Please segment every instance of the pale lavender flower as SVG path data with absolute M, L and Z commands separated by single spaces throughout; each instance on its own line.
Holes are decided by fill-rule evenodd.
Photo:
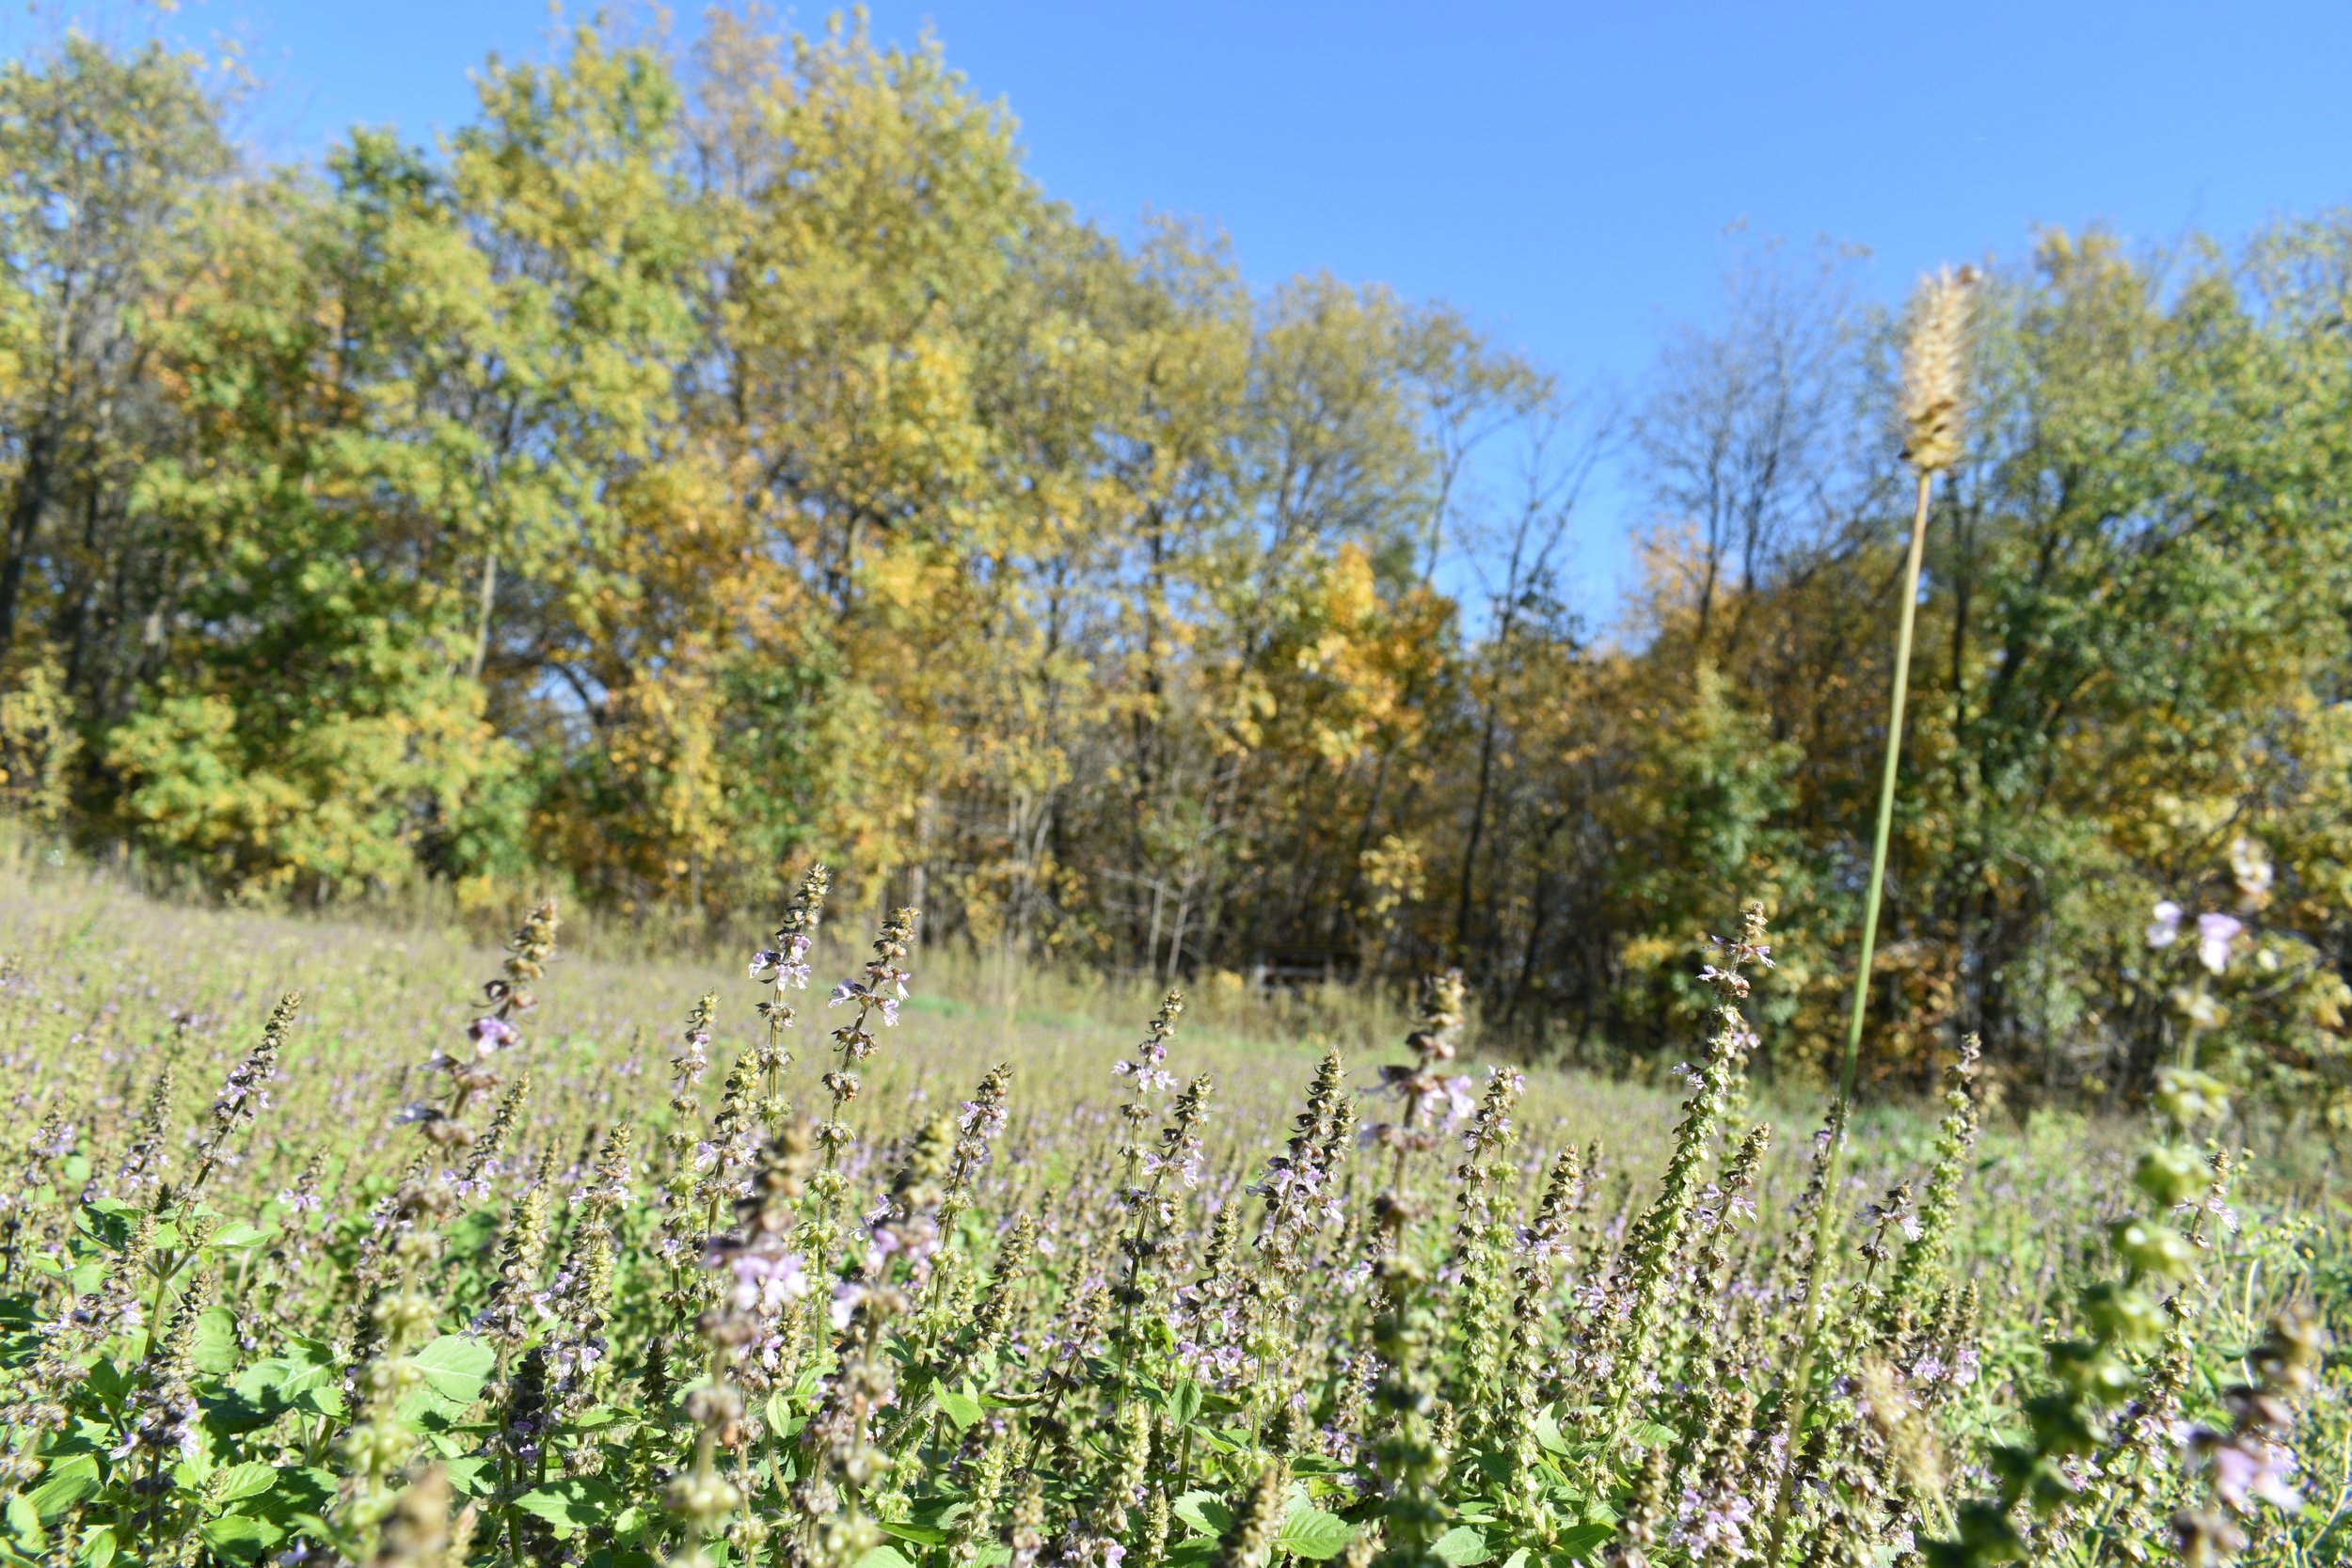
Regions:
M 2208 912 L 2198 916 L 2198 958 L 2206 970 L 2217 976 L 2227 968 L 2232 942 L 2244 930 L 2243 924 L 2233 916 L 2217 912 Z
M 2191 1435 L 2191 1451 L 2214 1468 L 2213 1492 L 2223 1503 L 2240 1515 L 2251 1514 L 2255 1501 L 2266 1502 L 2290 1513 L 2302 1507 L 2302 1495 L 2291 1481 L 2297 1465 L 2296 1457 L 2283 1447 L 2249 1435 L 2222 1435 L 2201 1430 Z

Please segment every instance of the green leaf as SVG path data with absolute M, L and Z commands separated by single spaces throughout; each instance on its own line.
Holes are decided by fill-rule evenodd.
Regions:
M 1567 1455 L 1571 1450 L 1559 1427 L 1551 1407 L 1548 1406 L 1539 1412 L 1534 1424 L 1534 1434 L 1539 1446 L 1553 1454 Z
M 410 1363 L 424 1374 L 424 1386 L 443 1414 L 457 1415 L 478 1399 L 483 1386 L 495 1367 L 495 1353 L 487 1343 L 461 1335 L 445 1335 L 425 1345 L 410 1357 Z
M 132 1375 L 110 1358 L 101 1357 L 87 1369 L 84 1386 L 109 1410 L 116 1408 L 129 1396 L 133 1384 Z
M 1671 1449 L 1677 1441 L 1677 1435 L 1673 1430 L 1656 1422 L 1637 1422 L 1629 1425 L 1628 1432 L 1632 1440 L 1645 1449 Z
M 936 1545 L 945 1544 L 949 1536 L 944 1529 L 905 1522 L 878 1521 L 877 1526 L 884 1534 L 920 1545 Z
M 983 1411 L 978 1400 L 965 1393 L 942 1387 L 934 1390 L 933 1401 L 959 1431 L 968 1429 L 981 1418 Z
M 231 1561 L 245 1563 L 258 1562 L 285 1534 L 268 1520 L 244 1514 L 232 1514 L 206 1522 L 200 1530 L 204 1540 L 217 1555 Z
M 561 1540 L 584 1529 L 608 1524 L 618 1511 L 622 1500 L 614 1486 L 600 1476 L 568 1478 L 530 1491 L 516 1499 L 516 1505 L 549 1524 Z
M 484 1479 L 483 1472 L 491 1467 L 493 1460 L 485 1454 L 447 1459 L 441 1465 L 453 1487 L 462 1495 L 472 1497 L 486 1496 L 491 1489 L 491 1481 Z
M 40 1554 L 45 1552 L 48 1543 L 37 1510 L 29 1497 L 22 1494 L 9 1497 L 5 1507 L 5 1521 L 8 1535 L 20 1549 L 29 1554 Z
M 1464 1568 L 1488 1560 L 1491 1555 L 1483 1532 L 1470 1526 L 1459 1526 L 1438 1538 L 1431 1545 L 1432 1554 L 1454 1568 Z
M 215 1247 L 240 1248 L 251 1245 L 264 1240 L 273 1233 L 274 1227 L 265 1228 L 245 1221 L 235 1221 L 211 1236 L 209 1244 Z
M 227 1394 L 199 1395 L 204 1430 L 215 1438 L 216 1448 L 225 1448 L 228 1441 L 271 1425 L 284 1410 L 284 1405 L 266 1390 L 258 1398 L 248 1398 L 232 1390 Z
M 274 1486 L 277 1477 L 276 1467 L 263 1462 L 248 1461 L 230 1467 L 222 1472 L 223 1479 L 215 1497 L 216 1502 L 223 1505 L 265 1493 Z
M 1505 1561 L 1502 1568 L 1524 1568 L 1531 1555 L 1530 1549 L 1526 1547 L 1518 1547 Z
M 216 1306 L 204 1310 L 196 1323 L 194 1338 L 194 1360 L 198 1370 L 212 1376 L 227 1376 L 236 1371 L 242 1359 L 235 1317 L 228 1308 Z
M 1276 1542 L 1277 1551 L 1317 1561 L 1327 1560 L 1344 1548 L 1354 1532 L 1350 1523 L 1329 1513 L 1303 1504 L 1294 1507 L 1284 1519 Z
M 330 1471 L 315 1465 L 279 1469 L 272 1489 L 250 1501 L 248 1509 L 288 1530 L 302 1528 L 305 1516 L 319 1516 L 329 1512 L 338 1491 L 338 1478 Z
M 1189 1378 L 1179 1382 L 1169 1393 L 1167 1402 L 1168 1412 L 1172 1419 L 1180 1426 L 1189 1423 L 1200 1414 L 1203 1402 L 1203 1394 L 1200 1386 Z
M 887 1543 L 873 1546 L 857 1560 L 854 1568 L 914 1568 L 910 1560 Z
M 1613 1525 L 1602 1523 L 1586 1523 L 1571 1527 L 1562 1531 L 1558 1539 L 1559 1555 L 1572 1561 L 1584 1561 L 1597 1548 L 1613 1538 L 1616 1529 Z
M 86 1534 L 78 1560 L 81 1568 L 108 1568 L 117 1556 L 117 1545 L 112 1526 L 103 1526 Z
M 87 1454 L 75 1454 L 52 1463 L 42 1482 L 24 1497 L 38 1518 L 44 1525 L 63 1515 L 72 1505 L 96 1493 L 101 1485 L 96 1458 Z
M 341 1389 L 330 1386 L 322 1385 L 306 1388 L 290 1402 L 291 1408 L 301 1413 L 337 1419 L 342 1418 L 345 1408 Z
M 1183 1495 L 1173 1503 L 1171 1512 L 1196 1533 L 1214 1538 L 1221 1536 L 1232 1520 L 1232 1510 L 1217 1493 L 1197 1490 Z

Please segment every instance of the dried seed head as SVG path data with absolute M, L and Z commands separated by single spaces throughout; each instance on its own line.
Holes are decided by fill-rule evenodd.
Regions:
M 1964 429 L 1967 311 L 1977 274 L 1966 266 L 1956 273 L 1947 269 L 1922 280 L 1915 300 L 1913 324 L 1903 357 L 1900 410 L 1905 433 L 1904 457 L 1924 476 L 1953 467 L 1962 454 Z

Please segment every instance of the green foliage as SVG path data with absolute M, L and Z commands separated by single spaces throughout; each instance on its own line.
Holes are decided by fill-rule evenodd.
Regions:
M 686 59 L 658 32 L 570 25 L 534 60 L 485 65 L 473 117 L 435 149 L 356 129 L 315 167 L 257 164 L 223 132 L 237 94 L 188 57 L 72 38 L 0 71 L 0 793 L 42 827 L 246 900 L 358 898 L 430 879 L 481 911 L 545 875 L 626 920 L 676 911 L 705 922 L 768 896 L 787 856 L 817 852 L 860 867 L 859 903 L 927 905 L 927 941 L 976 953 L 1233 985 L 1259 965 L 1344 979 L 1461 966 L 1487 999 L 1483 1023 L 1533 1051 L 1667 1051 L 1707 1005 L 1689 963 L 1712 911 L 1757 896 L 1779 922 L 1778 965 L 1756 992 L 1774 1074 L 1813 1075 L 1838 1041 L 1880 756 L 1888 597 L 1908 520 L 1885 322 L 1841 292 L 1839 262 L 1740 270 L 1728 325 L 1675 339 L 1639 410 L 1631 457 L 1661 510 L 1618 638 L 1595 642 L 1565 604 L 1559 561 L 1598 437 L 1549 377 L 1444 306 L 1315 275 L 1253 291 L 1219 236 L 1169 220 L 1120 240 L 1050 202 L 1023 166 L 1009 111 L 979 97 L 932 44 L 893 48 L 854 17 L 795 36 L 751 10 L 713 15 Z M 2330 214 L 2157 264 L 2100 235 L 2055 235 L 1979 289 L 1967 444 L 1936 487 L 1865 1081 L 1927 1090 L 1962 1037 L 1980 1036 L 1993 1082 L 2139 1097 L 2182 1015 L 2139 938 L 2157 900 L 2194 901 L 2241 836 L 2274 863 L 2280 909 L 2255 962 L 2204 993 L 2209 1066 L 2338 1122 L 2352 1113 L 2352 719 L 2345 715 L 2352 359 L 2341 325 L 2352 228 Z

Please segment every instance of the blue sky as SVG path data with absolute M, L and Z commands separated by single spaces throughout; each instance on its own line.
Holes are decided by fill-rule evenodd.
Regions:
M 2287 4 L 1279 4 L 883 0 L 870 8 L 877 35 L 910 40 L 929 23 L 982 94 L 1005 99 L 1020 121 L 1029 166 L 1050 193 L 1116 228 L 1152 209 L 1221 225 L 1253 282 L 1316 268 L 1450 301 L 1573 383 L 1636 381 L 1665 330 L 1717 308 L 1729 224 L 1803 243 L 1820 236 L 1869 247 L 1866 287 L 1890 300 L 1938 261 L 2017 255 L 2039 225 L 2104 222 L 2137 240 L 2162 244 L 2196 228 L 2237 235 L 2266 218 L 2352 200 L 2352 6 L 2337 0 Z M 472 109 L 468 74 L 493 48 L 513 58 L 544 53 L 549 11 L 535 0 L 193 0 L 163 24 L 184 40 L 231 40 L 273 89 L 247 129 L 265 152 L 313 155 L 348 123 L 391 121 L 420 139 L 463 123 Z M 1606 480 L 1593 491 L 1577 536 L 1579 598 L 1596 615 L 1610 610 L 1640 499 Z M 29 25 L 0 24 L 0 48 L 23 48 Z

